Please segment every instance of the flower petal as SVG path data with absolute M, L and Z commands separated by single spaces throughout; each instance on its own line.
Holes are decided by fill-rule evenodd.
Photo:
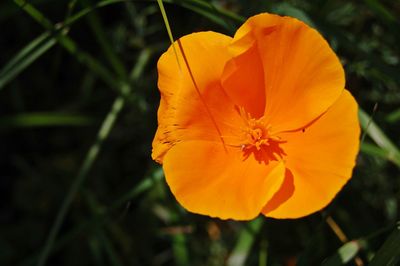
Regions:
M 235 52 L 237 56 L 250 50 L 256 43 L 263 67 L 265 88 L 265 113 L 266 123 L 270 124 L 278 131 L 298 129 L 312 121 L 328 109 L 339 97 L 344 87 L 344 71 L 339 60 L 326 41 L 318 32 L 297 19 L 264 13 L 250 18 L 245 22 L 237 32 L 229 49 Z M 257 58 L 254 63 L 254 68 L 259 68 Z
M 174 145 L 165 156 L 163 166 L 167 182 L 172 192 L 181 205 L 191 212 L 226 219 L 248 220 L 257 216 L 265 204 L 276 192 L 280 188 L 283 181 L 285 168 L 282 162 L 272 161 L 267 165 L 258 162 L 252 157 L 244 159 L 242 151 L 237 148 L 228 147 L 224 148 L 222 144 L 209 141 L 186 141 Z
M 282 138 L 288 142 L 281 145 L 287 154 L 285 165 L 290 170 L 293 175 L 293 184 L 284 185 L 281 189 L 290 190 L 290 186 L 294 186 L 293 194 L 286 200 L 283 196 L 280 202 L 274 206 L 266 206 L 263 211 L 266 216 L 278 218 L 297 218 L 310 214 L 319 210 L 326 206 L 335 196 L 351 177 L 352 171 L 359 148 L 359 137 L 360 131 L 357 113 L 357 103 L 348 91 L 344 90 L 340 97 L 328 111 L 303 131 L 282 134 Z
M 280 189 L 276 192 L 276 193 L 268 202 L 264 207 L 262 211 L 265 214 L 267 214 L 279 207 L 281 204 L 285 202 L 293 195 L 294 191 L 294 185 L 293 183 L 294 181 L 292 172 L 288 169 L 286 169 L 285 173 L 285 177 Z
M 264 115 L 265 103 L 265 96 L 264 73 L 262 62 L 256 45 L 253 45 L 244 52 L 236 56 L 227 62 L 221 78 L 222 85 L 227 94 L 232 100 L 237 105 L 244 108 L 252 117 L 259 118 Z
M 221 87 L 220 79 L 224 66 L 230 55 L 227 50 L 231 37 L 213 32 L 200 32 L 181 37 L 180 42 L 194 79 L 194 83 L 185 64 L 185 60 L 177 42 L 175 44 L 180 64 L 178 65 L 172 45 L 161 57 L 158 63 L 158 69 L 159 79 L 158 84 L 161 94 L 160 106 L 158 112 L 158 128 L 153 143 L 152 158 L 161 163 L 164 155 L 176 142 L 184 140 L 221 140 L 221 134 L 232 135 L 230 128 L 239 117 L 233 105 Z

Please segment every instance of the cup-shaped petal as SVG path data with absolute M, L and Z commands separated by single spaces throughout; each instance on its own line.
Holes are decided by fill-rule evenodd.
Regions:
M 241 85 L 241 93 L 236 92 L 238 88 L 231 84 L 234 92 L 231 97 L 238 96 L 232 101 L 242 101 L 241 97 L 247 98 L 248 91 L 256 92 L 259 97 L 265 97 L 265 104 L 262 99 L 252 100 L 256 98 L 251 96 L 252 104 L 258 106 L 261 101 L 264 108 L 265 122 L 272 125 L 278 131 L 297 129 L 307 124 L 327 110 L 337 99 L 344 88 L 345 79 L 344 72 L 339 60 L 325 39 L 315 30 L 297 19 L 264 13 L 250 18 L 239 28 L 229 49 L 234 56 L 233 60 L 237 66 L 238 71 L 234 72 L 230 68 L 227 74 L 231 80 L 248 80 L 250 85 L 264 86 L 265 93 L 259 93 L 260 87 L 248 87 Z M 260 75 L 259 71 L 263 72 L 263 82 L 258 81 Z M 253 74 L 248 71 L 241 71 L 241 69 L 254 69 Z M 246 56 L 247 60 L 240 60 Z M 251 54 L 251 60 L 247 54 Z M 256 46 L 257 52 L 253 51 Z
M 304 216 L 320 210 L 330 202 L 351 177 L 359 147 L 359 137 L 360 131 L 357 112 L 357 103 L 348 91 L 344 90 L 339 99 L 319 118 L 303 130 L 282 134 L 282 138 L 288 141 L 281 146 L 288 155 L 285 159 L 285 164 L 293 176 L 292 181 L 285 183 L 273 200 L 274 204 L 268 203 L 262 212 L 267 216 L 278 218 L 295 218 Z M 290 196 L 286 197 L 289 192 Z

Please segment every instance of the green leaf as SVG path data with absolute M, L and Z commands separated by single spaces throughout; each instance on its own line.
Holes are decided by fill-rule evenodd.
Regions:
M 375 255 L 369 265 L 372 266 L 380 266 L 387 265 L 394 266 L 399 265 L 400 261 L 400 223 L 398 223 L 396 228 L 387 239 L 382 246 Z

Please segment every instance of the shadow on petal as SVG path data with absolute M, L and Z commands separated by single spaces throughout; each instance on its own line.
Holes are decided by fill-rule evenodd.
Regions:
M 264 215 L 268 216 L 268 213 L 278 208 L 281 204 L 285 202 L 293 195 L 295 187 L 294 186 L 294 178 L 292 172 L 288 169 L 286 169 L 285 173 L 285 177 L 280 189 L 278 190 L 272 198 L 265 206 L 262 211 Z

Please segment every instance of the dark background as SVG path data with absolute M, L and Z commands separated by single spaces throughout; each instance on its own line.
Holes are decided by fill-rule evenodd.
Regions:
M 168 46 L 170 42 L 156 1 L 88 1 L 46 0 L 26 1 L 17 0 L 0 2 L 0 196 L 0 265 L 39 265 L 47 259 L 46 265 L 292 265 L 319 265 L 323 262 L 332 265 L 367 265 L 390 234 L 395 239 L 393 247 L 398 247 L 400 239 L 394 227 L 399 218 L 400 116 L 400 2 L 371 0 L 359 1 L 324 0 L 312 1 L 209 1 L 192 0 L 168 1 L 165 5 L 175 39 L 193 31 L 212 30 L 232 35 L 241 23 L 241 19 L 264 11 L 294 16 L 317 28 L 329 42 L 340 58 L 346 70 L 347 86 L 369 118 L 361 119 L 363 128 L 368 128 L 352 179 L 325 210 L 304 218 L 295 220 L 275 220 L 262 217 L 252 222 L 223 221 L 189 213 L 180 207 L 168 189 L 159 166 L 151 160 L 151 143 L 156 127 L 156 114 L 159 99 L 156 66 L 157 59 Z M 59 229 L 52 242 L 47 238 L 58 214 L 60 218 Z M 60 215 L 67 200 L 66 215 Z M 398 258 L 394 258 L 391 265 L 398 265 Z M 351 240 L 354 245 L 341 246 Z M 349 255 L 348 261 L 338 255 Z

